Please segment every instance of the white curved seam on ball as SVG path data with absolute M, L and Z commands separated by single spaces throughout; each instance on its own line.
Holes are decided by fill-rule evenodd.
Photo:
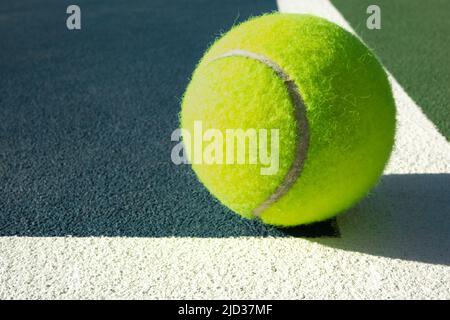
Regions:
M 295 83 L 283 69 L 276 63 L 265 56 L 248 51 L 236 49 L 238 50 L 231 50 L 209 61 L 210 62 L 229 57 L 242 57 L 252 59 L 262 63 L 272 69 L 275 73 L 284 83 L 294 106 L 294 113 L 297 124 L 298 136 L 296 143 L 296 156 L 289 170 L 285 176 L 282 182 L 271 195 L 252 211 L 253 216 L 260 218 L 263 212 L 288 192 L 300 176 L 305 163 L 309 145 L 309 127 L 306 114 L 306 108 L 298 86 Z

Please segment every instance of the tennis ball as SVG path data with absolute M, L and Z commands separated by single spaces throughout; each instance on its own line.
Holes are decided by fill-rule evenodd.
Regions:
M 254 18 L 235 27 L 212 45 L 199 63 L 184 94 L 180 119 L 186 151 L 199 180 L 226 206 L 246 218 L 258 218 L 265 223 L 278 226 L 291 226 L 316 222 L 330 218 L 352 206 L 374 186 L 381 175 L 392 149 L 395 130 L 395 105 L 386 73 L 374 55 L 358 38 L 336 25 L 321 18 L 309 15 L 275 13 Z M 279 154 L 277 169 L 269 174 L 263 174 L 268 164 L 249 160 L 251 147 L 247 147 L 246 162 L 218 161 L 228 155 L 227 143 L 231 143 L 227 135 L 230 129 L 239 129 L 245 132 L 267 133 L 267 141 L 263 147 L 272 146 L 271 154 Z M 204 133 L 202 145 L 192 143 L 196 131 Z M 205 153 L 218 156 L 211 161 L 198 161 Z M 243 141 L 249 145 L 253 133 Z M 229 150 L 236 151 L 237 141 Z

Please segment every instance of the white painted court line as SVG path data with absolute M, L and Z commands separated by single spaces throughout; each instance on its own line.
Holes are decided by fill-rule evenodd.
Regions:
M 220 298 L 246 299 L 251 298 L 311 298 L 315 299 L 332 298 L 418 298 L 422 297 L 449 298 L 450 271 L 448 267 L 388 259 L 336 250 L 299 239 L 257 239 L 249 238 L 227 239 L 187 239 L 169 238 L 157 239 L 103 238 L 87 239 L 41 238 L 2 238 L 0 242 L 0 250 L 4 258 L 0 261 L 0 299 L 15 298 Z
M 316 243 L 302 239 L 256 238 L 211 239 L 185 238 L 32 238 L 7 237 L 0 238 L 0 299 L 19 298 L 228 298 L 238 299 L 259 298 L 293 298 L 297 299 L 350 298 L 431 298 L 450 299 L 450 270 L 448 257 L 448 229 L 439 220 L 442 201 L 447 191 L 446 184 L 429 176 L 423 182 L 420 173 L 450 173 L 450 146 L 391 76 L 398 109 L 399 127 L 397 137 L 396 149 L 387 172 L 391 174 L 408 173 L 413 177 L 410 181 L 407 175 L 387 180 L 383 187 L 348 214 L 339 217 L 339 224 L 343 235 L 342 239 Z M 279 2 L 280 11 L 311 13 L 323 16 L 348 28 L 348 24 L 328 1 L 316 0 L 306 1 L 284 0 Z M 429 199 L 417 199 L 425 189 L 431 189 L 434 196 Z M 431 178 L 429 187 L 422 184 Z

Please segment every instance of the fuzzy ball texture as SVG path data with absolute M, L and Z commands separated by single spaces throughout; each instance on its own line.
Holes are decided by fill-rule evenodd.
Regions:
M 195 121 L 201 121 L 204 131 L 210 128 L 219 129 L 225 137 L 226 129 L 279 129 L 279 170 L 274 175 L 260 175 L 261 164 L 191 164 L 199 179 L 221 202 L 244 217 L 253 218 L 253 210 L 272 195 L 285 178 L 298 154 L 298 139 L 308 139 L 309 146 L 301 173 L 289 191 L 262 212 L 259 218 L 265 223 L 280 226 L 291 226 L 315 222 L 327 219 L 350 207 L 363 197 L 377 182 L 389 157 L 393 145 L 395 128 L 395 105 L 386 73 L 371 51 L 356 37 L 335 24 L 318 17 L 307 15 L 274 13 L 254 18 L 235 27 L 212 45 L 197 66 L 182 100 L 181 127 L 193 133 Z M 266 57 L 281 67 L 298 88 L 305 105 L 308 124 L 309 137 L 300 136 L 294 110 L 295 106 L 284 81 L 268 66 L 256 60 L 238 56 L 215 59 L 233 50 L 244 50 Z M 194 150 L 187 150 L 192 160 Z

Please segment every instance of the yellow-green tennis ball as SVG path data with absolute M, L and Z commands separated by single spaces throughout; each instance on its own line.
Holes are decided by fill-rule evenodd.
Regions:
M 197 66 L 182 101 L 181 126 L 184 130 L 183 138 L 190 160 L 199 180 L 224 204 L 246 218 L 258 217 L 265 223 L 281 226 L 290 226 L 315 222 L 329 218 L 352 206 L 376 184 L 390 155 L 394 139 L 395 123 L 395 106 L 387 76 L 377 59 L 359 39 L 335 24 L 314 16 L 293 14 L 269 14 L 245 22 L 235 27 L 212 45 Z M 217 135 L 205 136 L 203 145 L 193 146 L 196 127 L 200 122 L 203 132 L 213 128 L 225 137 L 228 129 L 257 130 L 267 129 L 270 145 L 276 135 L 270 135 L 271 129 L 279 129 L 279 147 L 279 159 L 278 170 L 272 174 L 261 174 L 265 165 L 247 160 L 246 164 L 219 162 L 207 163 L 198 161 L 204 152 L 220 151 L 210 144 L 216 139 L 217 146 L 225 153 L 226 143 L 221 145 Z

